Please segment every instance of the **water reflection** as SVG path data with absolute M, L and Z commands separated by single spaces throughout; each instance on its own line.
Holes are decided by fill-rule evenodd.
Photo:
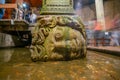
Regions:
M 117 57 L 104 54 L 95 52 L 88 51 L 87 57 L 84 59 L 75 60 L 69 61 L 61 61 L 53 62 L 55 61 L 43 62 L 32 62 L 30 57 L 30 53 L 28 49 L 22 48 L 17 48 L 13 49 L 4 49 L 0 50 L 0 80 L 119 80 L 120 78 L 120 57 Z
M 6 49 L 8 50 L 0 50 L 0 62 L 6 62 L 10 61 L 12 55 L 14 50 Z
M 10 61 L 12 55 L 14 50 L 5 50 L 4 53 L 3 57 L 3 61 L 6 62 Z
M 10 62 L 21 62 L 28 60 L 30 60 L 31 62 L 29 49 L 25 48 L 20 49 L 22 48 L 9 48 L 7 49 L 0 49 L 0 63 L 8 62 L 12 63 Z M 23 58 L 23 61 L 22 60 Z

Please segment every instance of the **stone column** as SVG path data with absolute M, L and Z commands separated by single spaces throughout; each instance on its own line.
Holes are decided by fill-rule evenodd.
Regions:
M 102 28 L 105 32 L 106 29 L 105 24 L 104 11 L 103 0 L 95 0 L 96 11 L 97 21 L 101 23 L 102 27 Z

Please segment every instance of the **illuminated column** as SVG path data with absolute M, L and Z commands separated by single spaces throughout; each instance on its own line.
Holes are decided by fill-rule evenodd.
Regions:
M 19 8 L 23 8 L 23 0 L 16 0 L 16 4 L 20 7 L 18 8 L 16 8 L 16 12 L 15 19 L 19 19 L 18 14 L 19 16 Z
M 97 21 L 100 22 L 103 28 L 102 28 L 105 32 L 106 29 L 105 24 L 104 11 L 103 0 L 95 0 L 96 10 Z

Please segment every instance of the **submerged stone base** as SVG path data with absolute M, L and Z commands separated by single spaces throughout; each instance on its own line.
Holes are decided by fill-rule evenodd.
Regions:
M 11 35 L 3 33 L 0 33 L 0 47 L 11 47 L 15 46 L 15 44 Z
M 86 55 L 86 38 L 85 29 L 82 23 L 78 17 L 64 16 L 43 16 L 38 18 L 37 23 L 35 27 L 35 29 L 32 34 L 32 39 L 31 52 L 31 57 L 33 61 L 37 61 L 39 60 L 43 61 L 52 60 L 69 60 L 77 58 L 85 57 Z
M 28 46 L 26 45 L 30 44 L 30 42 L 28 43 L 27 39 L 28 40 L 26 37 L 25 39 L 20 36 L 16 35 L 9 34 L 5 33 L 1 33 L 0 31 L 0 48 L 14 47 L 19 47 Z

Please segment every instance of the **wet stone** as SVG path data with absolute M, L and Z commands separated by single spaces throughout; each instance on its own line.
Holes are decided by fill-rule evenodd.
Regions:
M 37 21 L 35 28 L 32 34 L 32 44 L 30 49 L 31 53 L 31 57 L 33 61 L 40 61 L 57 60 L 68 60 L 75 59 L 83 57 L 87 56 L 86 55 L 86 37 L 85 28 L 81 21 L 79 17 L 69 16 L 52 16 L 54 15 L 46 16 L 45 15 L 38 18 Z

